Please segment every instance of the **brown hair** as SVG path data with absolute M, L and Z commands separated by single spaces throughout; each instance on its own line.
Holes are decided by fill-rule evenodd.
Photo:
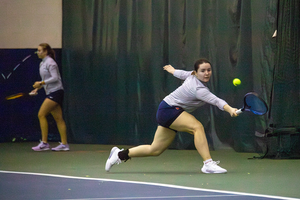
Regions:
M 207 59 L 205 58 L 201 58 L 195 62 L 194 67 L 195 72 L 197 72 L 198 68 L 199 70 L 199 65 L 204 64 L 202 63 L 207 63 L 211 65 L 210 61 Z
M 44 52 L 46 50 L 47 51 L 47 55 L 48 55 L 53 59 L 55 60 L 55 52 L 51 47 L 49 44 L 45 43 L 42 43 L 38 45 L 41 46 L 43 49 Z

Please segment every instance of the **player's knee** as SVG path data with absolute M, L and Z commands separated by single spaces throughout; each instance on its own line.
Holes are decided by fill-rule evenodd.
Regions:
M 151 156 L 158 156 L 162 154 L 163 152 L 163 150 L 159 150 L 161 149 L 157 150 L 152 150 L 151 152 Z
M 192 128 L 192 132 L 195 133 L 201 131 L 205 130 L 204 129 L 203 125 L 199 122 L 194 124 L 193 124 Z
M 156 152 L 152 152 L 152 156 L 158 156 L 162 154 L 162 151 L 154 151 Z
M 48 115 L 43 114 L 45 113 L 39 112 L 38 114 L 38 118 L 41 119 L 46 117 Z

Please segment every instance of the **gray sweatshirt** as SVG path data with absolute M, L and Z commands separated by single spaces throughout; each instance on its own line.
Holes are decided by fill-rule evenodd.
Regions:
M 178 106 L 182 108 L 187 112 L 190 113 L 192 112 L 199 107 L 204 105 L 206 103 L 217 106 L 220 110 L 224 110 L 223 106 L 227 104 L 227 103 L 210 92 L 208 88 L 194 75 L 191 75 L 192 71 L 176 70 L 175 71 L 173 75 L 178 78 L 182 80 L 185 80 L 184 83 L 173 92 L 164 98 L 164 100 L 168 105 L 173 106 Z
M 48 56 L 44 58 L 40 64 L 39 72 L 42 79 L 45 83 L 43 86 L 47 95 L 58 90 L 63 90 L 63 86 L 62 83 L 61 78 L 57 64 L 51 57 Z

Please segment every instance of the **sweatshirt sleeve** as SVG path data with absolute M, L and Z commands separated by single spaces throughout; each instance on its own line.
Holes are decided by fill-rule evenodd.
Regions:
M 176 69 L 173 75 L 173 76 L 182 80 L 184 80 L 193 73 L 191 72 L 193 71 L 176 70 L 178 69 Z
M 201 87 L 202 88 L 197 88 L 196 95 L 197 99 L 198 99 L 205 102 L 218 107 L 220 110 L 224 111 L 224 109 L 223 107 L 227 104 L 228 104 L 227 102 L 219 98 L 210 92 L 208 88 L 204 87 L 203 88 Z
M 45 80 L 43 80 L 45 83 L 46 84 L 52 83 L 58 81 L 59 77 L 59 74 L 57 65 L 52 64 L 48 66 L 49 74 L 50 72 L 51 77 Z

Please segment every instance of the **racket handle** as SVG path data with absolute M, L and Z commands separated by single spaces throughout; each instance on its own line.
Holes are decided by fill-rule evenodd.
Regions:
M 236 115 L 237 113 L 238 115 L 242 113 L 243 113 L 242 109 L 240 109 L 236 111 Z

